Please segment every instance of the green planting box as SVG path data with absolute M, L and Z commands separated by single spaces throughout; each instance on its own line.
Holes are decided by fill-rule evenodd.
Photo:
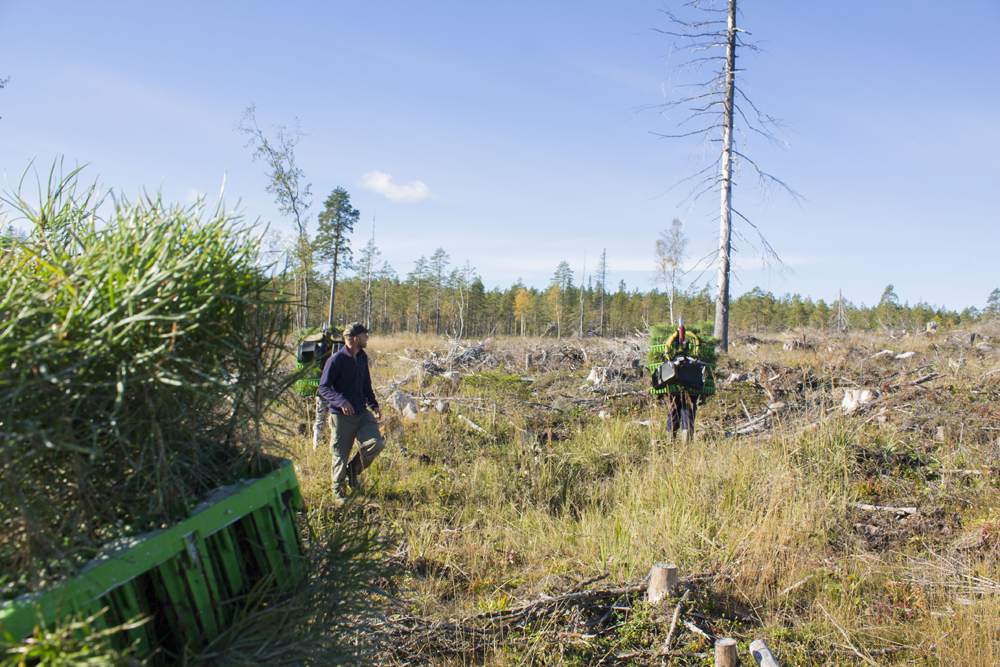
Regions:
M 184 520 L 168 528 L 118 541 L 74 578 L 45 591 L 27 595 L 0 606 L 0 638 L 18 642 L 31 634 L 38 625 L 51 626 L 75 616 L 101 614 L 97 622 L 105 628 L 137 620 L 146 621 L 114 637 L 119 645 L 138 644 L 140 654 L 167 661 L 188 649 L 207 643 L 225 629 L 247 593 L 263 588 L 291 589 L 305 577 L 305 562 L 294 515 L 304 509 L 292 463 L 282 459 L 277 469 L 265 476 L 217 489 Z

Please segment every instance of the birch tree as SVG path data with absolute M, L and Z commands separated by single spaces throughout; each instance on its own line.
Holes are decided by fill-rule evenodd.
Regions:
M 674 308 L 676 289 L 682 274 L 682 265 L 687 244 L 687 239 L 683 231 L 683 223 L 676 218 L 672 221 L 670 229 L 662 231 L 655 247 L 657 279 L 664 284 L 668 291 L 668 304 L 671 325 L 676 323 Z
M 296 267 L 296 290 L 300 305 L 298 325 L 303 328 L 309 326 L 309 279 L 312 271 L 313 249 L 309 239 L 307 214 L 312 202 L 311 184 L 305 182 L 303 170 L 297 165 L 295 150 L 302 133 L 296 128 L 291 130 L 284 126 L 277 126 L 272 136 L 268 136 L 258 125 L 255 105 L 250 105 L 244 112 L 237 130 L 247 138 L 247 147 L 251 149 L 253 159 L 263 161 L 267 170 L 268 184 L 265 190 L 274 196 L 280 213 L 291 217 L 296 229 L 295 251 Z
M 697 137 L 708 143 L 718 143 L 722 150 L 706 167 L 677 182 L 691 187 L 687 198 L 694 200 L 717 190 L 720 204 L 714 335 L 719 341 L 720 350 L 727 351 L 729 332 L 730 283 L 733 234 L 745 239 L 733 225 L 733 216 L 743 221 L 755 231 L 765 259 L 781 261 L 774 249 L 752 221 L 732 205 L 737 166 L 746 165 L 756 174 L 762 185 L 775 184 L 794 196 L 798 196 L 781 180 L 764 170 L 748 156 L 743 145 L 751 134 L 775 141 L 776 120 L 761 111 L 737 82 L 737 56 L 744 51 L 758 51 L 756 45 L 746 40 L 750 33 L 737 25 L 737 0 L 692 0 L 684 5 L 695 14 L 695 18 L 681 18 L 665 10 L 671 28 L 656 30 L 676 40 L 679 48 L 691 56 L 681 64 L 680 70 L 697 72 L 693 82 L 681 85 L 692 92 L 670 100 L 659 106 L 662 111 L 680 111 L 686 114 L 678 123 L 678 131 L 670 134 L 655 133 L 660 137 L 674 139 Z M 704 69 L 711 69 L 711 78 L 704 80 Z
M 371 328 L 371 324 L 373 305 L 373 283 L 376 278 L 377 271 L 381 257 L 381 252 L 375 244 L 374 225 L 367 244 L 361 250 L 356 266 L 356 272 L 363 285 L 363 293 L 361 319 L 367 328 Z

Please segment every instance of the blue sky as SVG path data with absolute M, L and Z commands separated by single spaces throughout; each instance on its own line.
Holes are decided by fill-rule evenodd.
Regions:
M 415 258 L 443 246 L 457 265 L 469 260 L 489 285 L 546 284 L 560 259 L 591 271 L 602 248 L 608 248 L 609 281 L 650 288 L 655 237 L 676 216 L 686 223 L 692 262 L 717 246 L 717 196 L 691 204 L 669 186 L 698 167 L 711 149 L 697 142 L 662 141 L 650 133 L 673 131 L 677 119 L 644 109 L 676 92 L 678 53 L 653 28 L 666 27 L 661 2 L 213 2 L 36 2 L 0 0 L 0 75 L 12 78 L 0 95 L 0 189 L 11 190 L 31 160 L 43 171 L 60 156 L 69 164 L 87 163 L 89 177 L 132 194 L 145 187 L 182 201 L 204 192 L 215 198 L 224 180 L 226 202 L 240 201 L 243 213 L 289 231 L 264 190 L 265 178 L 234 129 L 245 106 L 255 102 L 262 126 L 298 120 L 304 133 L 298 157 L 315 192 L 314 215 L 329 190 L 344 185 L 363 214 L 355 244 L 365 241 L 375 215 L 377 243 L 400 275 L 409 271 Z M 985 0 L 949 4 L 919 1 L 744 2 L 742 23 L 765 50 L 745 57 L 741 83 L 768 112 L 783 119 L 785 148 L 752 141 L 747 149 L 804 196 L 800 203 L 776 191 L 761 192 L 747 173 L 733 203 L 757 223 L 787 263 L 785 269 L 761 268 L 759 254 L 740 241 L 734 290 L 762 288 L 832 299 L 840 288 L 853 301 L 873 303 L 889 282 L 903 299 L 959 307 L 982 304 L 999 281 L 1000 215 L 995 203 L 1000 177 L 1000 92 L 995 84 L 1000 58 L 1000 2 Z

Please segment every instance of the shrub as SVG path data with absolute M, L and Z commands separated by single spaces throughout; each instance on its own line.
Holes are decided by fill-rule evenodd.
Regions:
M 36 208 L 17 195 L 8 201 L 20 211 L 30 231 L 22 238 L 7 237 L 0 252 L 0 513 L 0 570 L 13 576 L 4 586 L 4 597 L 38 587 L 74 571 L 110 539 L 147 530 L 183 517 L 207 490 L 269 469 L 262 419 L 269 404 L 290 379 L 282 368 L 289 311 L 262 266 L 251 230 L 221 208 L 168 206 L 158 198 L 96 200 L 94 188 L 79 188 L 76 171 L 64 179 L 51 178 Z

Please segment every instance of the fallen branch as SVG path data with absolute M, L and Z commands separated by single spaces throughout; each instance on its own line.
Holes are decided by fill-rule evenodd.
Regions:
M 652 649 L 646 649 L 644 650 L 636 650 L 625 652 L 615 654 L 615 659 L 621 661 L 631 661 L 640 658 L 673 657 L 682 657 L 703 658 L 709 655 L 704 652 L 694 652 L 679 650 L 667 651 Z
M 686 590 L 678 602 L 674 610 L 668 632 L 662 648 L 663 653 L 669 652 L 674 633 L 683 605 L 690 593 L 690 589 Z
M 688 630 L 702 637 L 710 642 L 714 641 L 713 637 L 693 623 L 688 621 L 684 621 L 683 624 Z
M 460 414 L 456 414 L 457 418 L 473 430 L 481 434 L 488 435 L 488 432 L 483 428 L 470 419 Z
M 865 511 L 879 511 L 892 512 L 898 515 L 912 515 L 917 513 L 918 509 L 917 507 L 899 507 L 874 505 L 863 503 L 852 503 L 852 507 Z
M 595 601 L 610 597 L 616 599 L 626 595 L 642 593 L 646 590 L 647 584 L 645 580 L 639 582 L 616 588 L 575 591 L 557 596 L 543 598 L 512 609 L 495 612 L 485 612 L 472 617 L 468 620 L 511 621 L 516 619 L 530 616 L 569 604 L 577 604 Z

